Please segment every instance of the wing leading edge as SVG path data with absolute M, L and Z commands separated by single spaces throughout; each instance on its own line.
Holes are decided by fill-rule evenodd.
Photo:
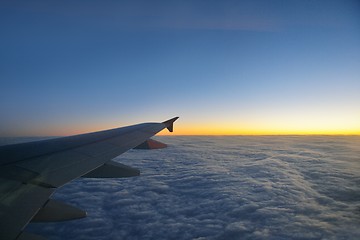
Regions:
M 117 156 L 137 146 L 165 128 L 172 132 L 174 123 L 178 117 L 160 123 L 145 123 L 109 130 L 60 138 L 41 141 L 2 146 L 0 148 L 0 239 L 21 239 L 26 235 L 21 232 L 31 220 L 46 220 L 48 216 L 54 216 L 59 209 L 66 209 L 67 215 L 62 220 L 83 217 L 82 210 L 72 208 L 48 199 L 57 188 L 72 180 L 82 176 L 89 177 L 122 177 L 138 175 L 138 170 L 110 161 Z M 55 219 L 62 219 L 61 216 Z

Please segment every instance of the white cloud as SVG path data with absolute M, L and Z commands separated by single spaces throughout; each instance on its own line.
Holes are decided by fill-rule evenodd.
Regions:
M 62 223 L 44 224 L 32 224 L 27 229 L 45 235 L 51 239 L 290 239 L 340 239 L 360 239 L 359 223 L 360 199 L 360 169 L 358 150 L 360 139 L 323 137 L 279 137 L 273 142 L 273 137 L 215 137 L 211 138 L 199 137 L 161 137 L 161 141 L 169 144 L 168 149 L 152 150 L 133 150 L 121 156 L 116 160 L 140 169 L 143 174 L 139 177 L 124 179 L 98 180 L 81 179 L 65 186 L 56 193 L 54 197 L 88 211 L 88 217 L 81 220 Z

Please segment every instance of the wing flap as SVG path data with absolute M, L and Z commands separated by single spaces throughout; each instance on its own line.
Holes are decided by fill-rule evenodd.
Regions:
M 62 221 L 78 219 L 86 217 L 86 212 L 82 210 L 67 204 L 51 199 L 49 199 L 43 208 L 41 208 L 31 221 L 32 222 L 51 222 Z
M 109 161 L 100 167 L 84 175 L 83 177 L 90 178 L 115 178 L 130 177 L 137 176 L 141 175 L 139 170 L 123 164 L 112 161 Z
M 157 149 L 166 148 L 167 146 L 167 145 L 163 143 L 152 139 L 149 139 L 147 140 L 134 148 L 135 149 L 147 149 L 145 150 L 153 149 Z

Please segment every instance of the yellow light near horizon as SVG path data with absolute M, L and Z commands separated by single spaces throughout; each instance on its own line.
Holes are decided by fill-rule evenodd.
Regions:
M 200 127 L 190 127 L 189 128 L 183 127 L 175 127 L 174 133 L 170 133 L 165 130 L 159 133 L 158 135 L 360 135 L 360 129 L 236 129 L 212 128 L 208 128 L 208 129 Z
M 281 120 L 277 118 L 267 119 L 267 121 L 254 121 L 253 123 L 245 122 L 227 122 L 195 123 L 194 124 L 188 123 L 175 123 L 174 132 L 170 133 L 166 131 L 162 131 L 159 135 L 313 135 L 317 134 L 322 135 L 360 135 L 360 120 L 359 122 L 353 119 L 348 119 L 336 118 L 328 119 L 325 117 L 321 117 L 316 119 L 312 117 L 303 117 L 301 118 L 290 118 L 286 119 L 282 118 Z

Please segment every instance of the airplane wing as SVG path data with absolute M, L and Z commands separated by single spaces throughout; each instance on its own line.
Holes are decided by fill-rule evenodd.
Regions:
M 22 231 L 30 221 L 52 221 L 76 219 L 86 216 L 86 212 L 76 208 L 54 200 L 49 199 L 56 189 L 72 180 L 82 176 L 89 177 L 123 177 L 139 175 L 139 170 L 111 161 L 115 157 L 139 145 L 166 127 L 172 133 L 174 122 L 178 117 L 159 123 L 146 123 L 108 130 L 54 139 L 10 145 L 0 146 L 0 239 L 43 239 Z

